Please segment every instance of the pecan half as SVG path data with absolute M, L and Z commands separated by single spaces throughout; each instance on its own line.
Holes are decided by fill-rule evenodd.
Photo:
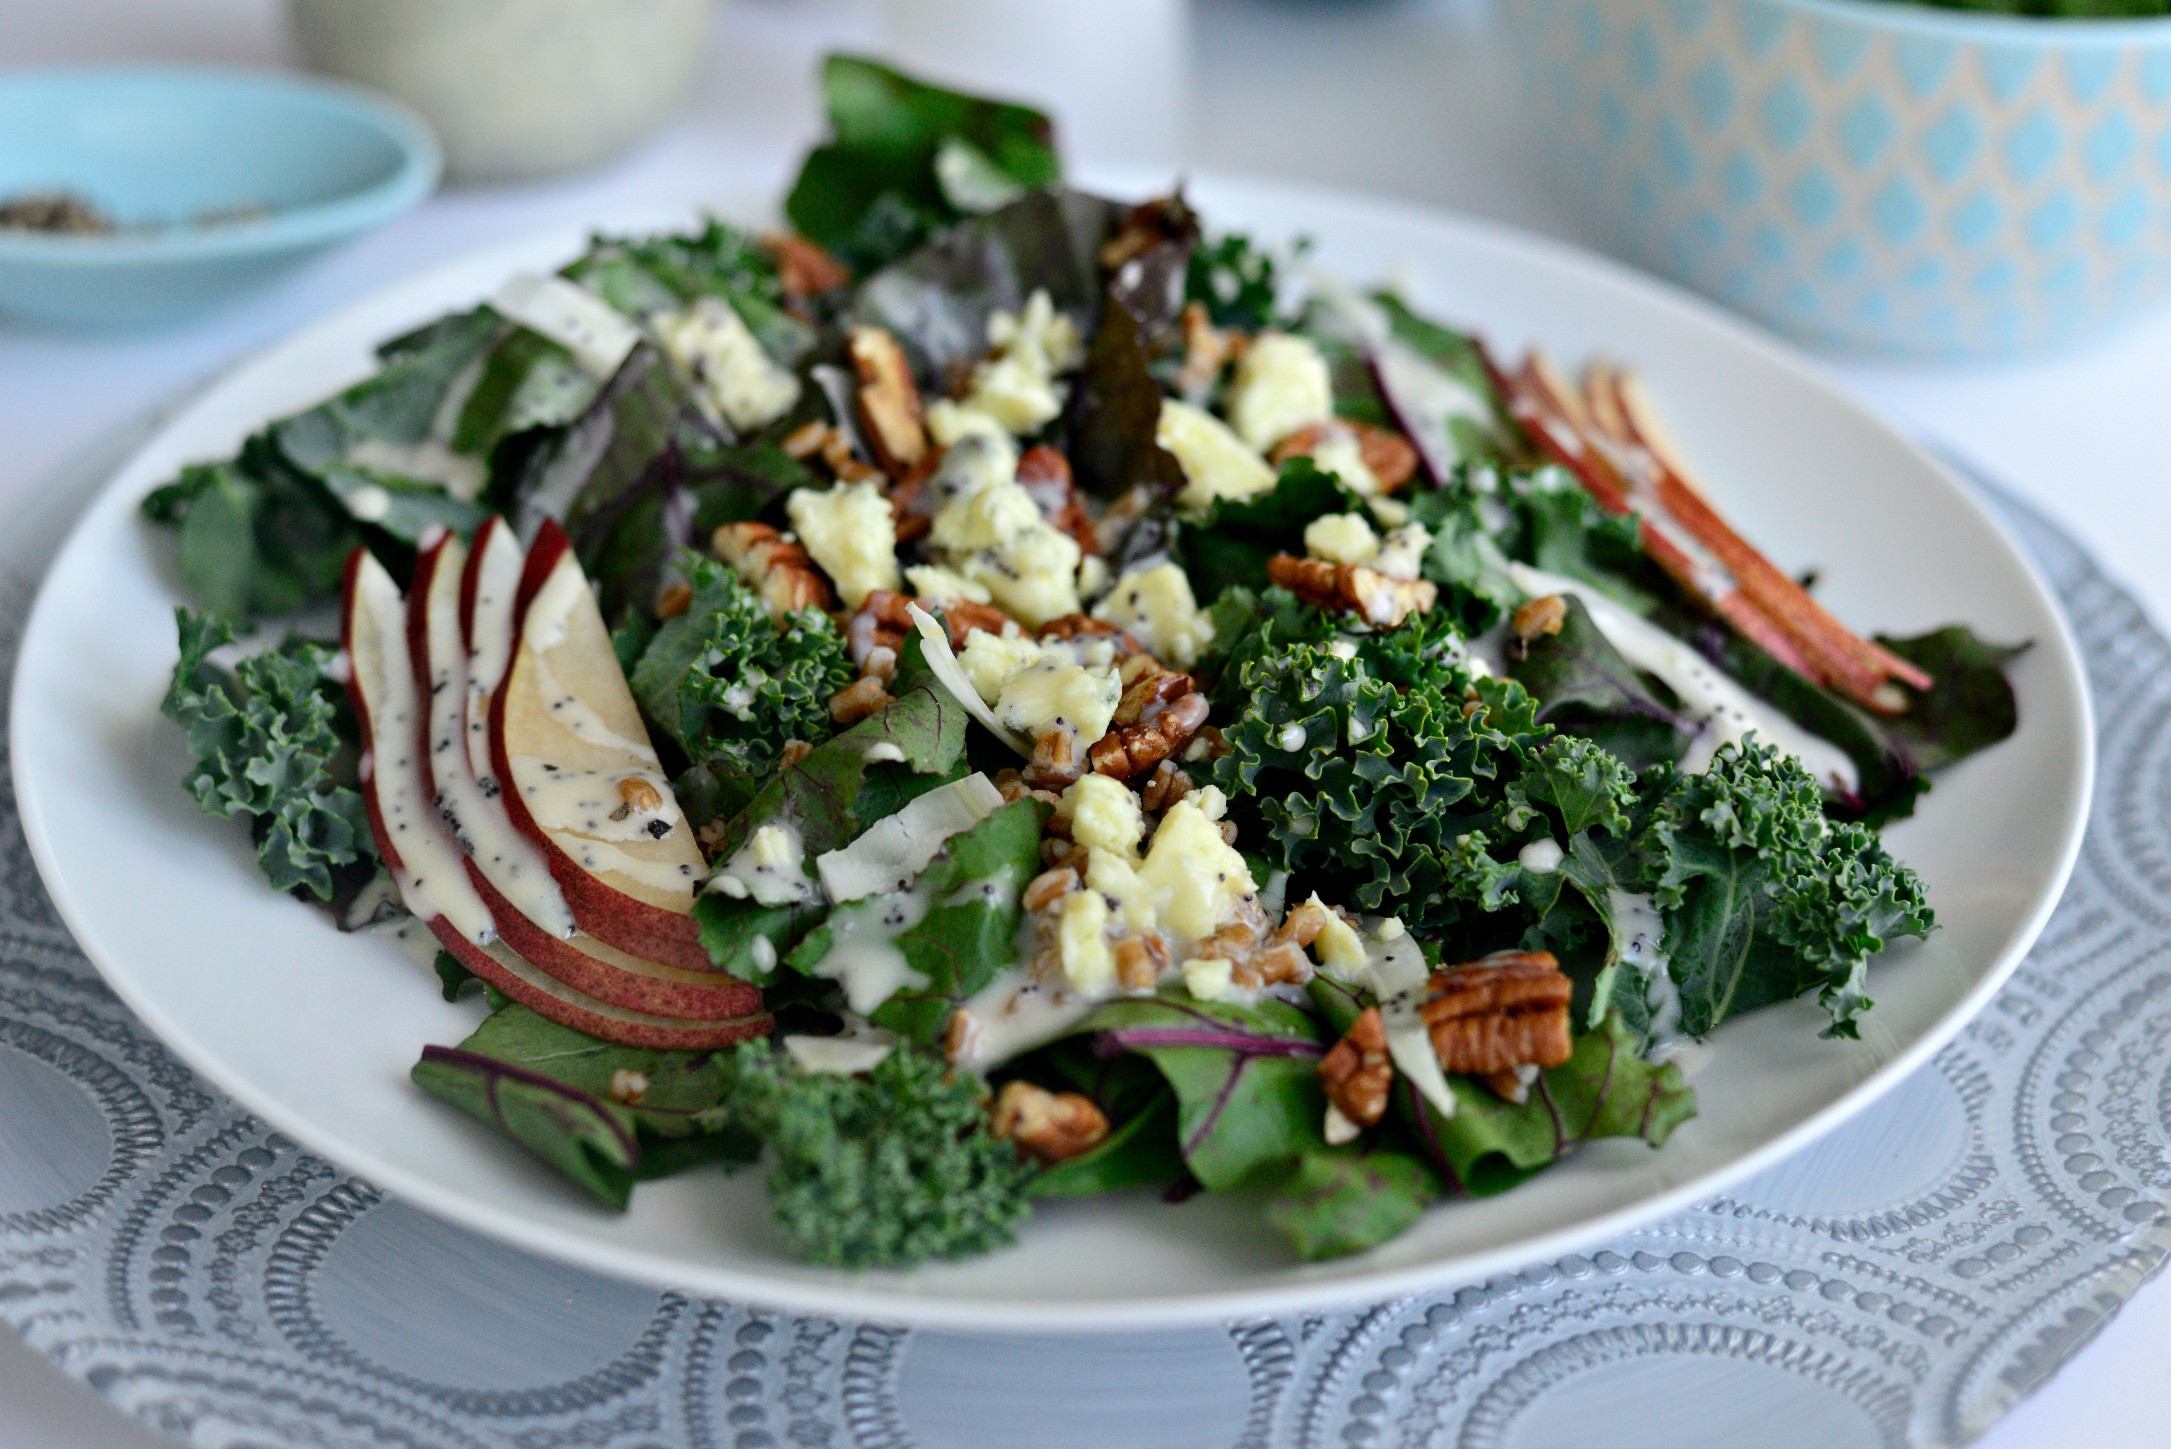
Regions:
M 1020 458 L 1015 481 L 1032 498 L 1050 524 L 1072 537 L 1086 554 L 1098 554 L 1102 550 L 1094 521 L 1085 508 L 1066 457 L 1056 448 L 1043 444 L 1031 448 Z
M 1445 1071 L 1482 1075 L 1505 1072 L 1527 1065 L 1549 1067 L 1563 1064 L 1571 1053 L 1569 1010 L 1572 984 L 1551 953 L 1508 951 L 1435 972 L 1428 983 L 1429 999 L 1418 1008 Z
M 992 1111 L 991 1130 L 995 1137 L 1012 1141 L 1022 1155 L 1044 1165 L 1068 1160 L 1089 1151 L 1107 1137 L 1109 1124 L 1105 1114 L 1090 1098 L 1075 1092 L 1054 1093 L 1027 1081 L 1015 1080 L 1005 1084 L 996 1098 Z
M 1390 494 L 1406 486 L 1415 473 L 1419 459 L 1414 446 L 1399 433 L 1353 421 L 1338 419 L 1327 423 L 1305 425 L 1281 440 L 1270 450 L 1270 460 L 1278 464 L 1298 456 L 1310 456 L 1338 431 L 1353 434 L 1361 457 L 1384 493 Z
M 1368 623 L 1385 630 L 1397 627 L 1413 614 L 1426 614 L 1437 600 L 1437 587 L 1428 580 L 1397 580 L 1370 567 L 1281 554 L 1268 560 L 1269 579 L 1319 607 L 1354 613 Z
M 802 300 L 822 295 L 849 285 L 851 273 L 817 243 L 797 234 L 777 233 L 761 237 L 761 245 L 768 251 L 778 268 L 780 282 L 786 296 L 794 300 Z
M 922 462 L 928 449 L 921 398 L 908 360 L 896 339 L 884 329 L 868 326 L 853 327 L 847 345 L 861 385 L 858 396 L 859 413 L 869 442 L 879 464 L 892 475 L 902 474 Z
M 1109 731 L 1088 750 L 1093 771 L 1125 781 L 1153 769 L 1182 750 L 1205 723 L 1209 710 L 1207 698 L 1187 675 L 1172 675 L 1165 671 L 1158 675 L 1143 675 L 1127 690 L 1115 719 L 1121 721 L 1134 692 L 1144 691 L 1135 715 L 1129 723 L 1113 722 Z M 1161 695 L 1162 689 L 1177 689 L 1173 694 Z M 1163 682 L 1171 677 L 1182 687 Z
M 759 594 L 772 615 L 779 618 L 801 608 L 830 608 L 834 601 L 830 587 L 798 540 L 758 521 L 721 524 L 712 535 L 712 548 L 717 557 L 732 567 Z
M 1393 1067 L 1389 1056 L 1383 1020 L 1377 1007 L 1367 1007 L 1356 1019 L 1338 1043 L 1320 1060 L 1316 1069 L 1319 1082 L 1329 1101 L 1352 1123 L 1362 1128 L 1376 1125 L 1385 1114 L 1393 1081 Z

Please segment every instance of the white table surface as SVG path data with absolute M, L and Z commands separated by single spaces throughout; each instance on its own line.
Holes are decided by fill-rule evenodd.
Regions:
M 681 122 L 633 155 L 587 178 L 526 188 L 453 193 L 233 310 L 169 334 L 96 340 L 0 329 L 0 519 L 13 529 L 50 522 L 64 479 L 79 478 L 152 410 L 273 339 L 403 274 L 501 237 L 558 223 L 782 185 L 819 123 L 811 76 L 818 53 L 835 43 L 864 46 L 881 35 L 877 12 L 862 0 L 741 0 L 723 13 L 702 92 Z M 1539 174 L 1505 56 L 1469 18 L 1472 0 L 1388 0 L 1328 6 L 1272 0 L 1198 0 L 1191 134 L 1171 152 L 1199 170 L 1252 172 L 1327 183 L 1457 208 L 1581 242 L 1591 239 Z M 2049 360 L 1980 369 L 1832 366 L 1866 401 L 1978 460 L 2063 522 L 2169 627 L 2171 623 L 2171 309 L 2102 342 Z M 0 0 L 0 68 L 146 57 L 255 65 L 283 63 L 289 54 L 276 0 Z M 2059 1377 L 1980 1441 L 1988 1449 L 2160 1444 L 2171 1440 L 2171 1286 L 2146 1288 Z M 140 1430 L 0 1331 L 0 1449 L 150 1449 L 167 1442 Z

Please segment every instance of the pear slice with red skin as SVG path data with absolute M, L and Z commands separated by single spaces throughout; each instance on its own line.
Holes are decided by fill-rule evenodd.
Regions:
M 407 634 L 418 699 L 423 702 L 422 788 L 463 847 L 469 880 L 487 906 L 504 942 L 525 961 L 563 984 L 613 1006 L 663 1017 L 692 1020 L 723 1020 L 760 1012 L 760 992 L 749 984 L 710 968 L 696 971 L 639 959 L 580 932 L 539 847 L 511 823 L 495 780 L 476 777 L 468 737 L 469 676 L 476 628 L 490 632 L 497 647 L 485 649 L 479 667 L 487 669 L 503 656 L 522 559 L 501 521 L 492 518 L 479 533 L 473 551 L 451 534 L 423 548 L 417 560 L 407 600 Z M 497 679 L 475 681 L 486 695 Z
M 407 648 L 406 609 L 396 586 L 367 550 L 357 549 L 349 558 L 343 584 L 343 637 L 349 697 L 359 726 L 362 750 L 361 791 L 378 851 L 408 907 L 462 965 L 502 993 L 561 1025 L 614 1043 L 659 1049 L 708 1050 L 767 1032 L 773 1020 L 760 1012 L 713 1020 L 675 1019 L 613 1005 L 567 986 L 524 960 L 496 934 L 492 915 L 466 872 L 464 854 L 421 785 L 418 694 Z
M 589 586 L 562 528 L 547 519 L 529 551 L 515 601 L 515 635 L 506 677 L 492 699 L 490 718 L 492 766 L 514 826 L 541 846 L 580 930 L 632 956 L 690 970 L 710 968 L 691 909 L 707 874 L 706 860 L 657 765 L 657 759 Z M 639 780 L 659 797 L 641 816 L 653 832 L 629 839 L 616 822 L 608 786 Z M 564 793 L 560 787 L 576 783 L 588 793 Z

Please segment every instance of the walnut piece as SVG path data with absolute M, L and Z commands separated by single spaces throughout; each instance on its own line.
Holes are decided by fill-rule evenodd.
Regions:
M 1268 560 L 1269 579 L 1321 608 L 1350 612 L 1377 628 L 1391 629 L 1399 626 L 1413 614 L 1427 613 L 1437 600 L 1437 587 L 1429 581 L 1396 579 L 1364 565 L 1340 564 L 1331 561 L 1280 554 Z
M 1054 1093 L 1027 1081 L 1015 1080 L 1005 1084 L 993 1105 L 991 1131 L 996 1138 L 1012 1141 L 1022 1155 L 1043 1165 L 1066 1161 L 1091 1150 L 1108 1136 L 1109 1124 L 1105 1114 L 1090 1098 L 1075 1092 Z
M 880 465 L 892 475 L 901 475 L 924 461 L 928 448 L 922 402 L 908 359 L 896 339 L 884 329 L 862 325 L 851 330 L 848 348 L 861 385 L 858 396 L 859 412 L 870 445 Z
M 1309 456 L 1338 431 L 1354 435 L 1360 456 L 1384 493 L 1391 494 L 1406 486 L 1414 475 L 1419 461 L 1415 446 L 1399 433 L 1357 422 L 1341 419 L 1327 423 L 1304 425 L 1274 445 L 1268 457 L 1277 465 L 1297 456 Z
M 1567 1062 L 1571 1052 L 1569 1013 L 1572 984 L 1551 953 L 1506 951 L 1434 972 L 1428 983 L 1429 998 L 1418 1008 L 1445 1071 L 1486 1076 L 1527 1066 L 1552 1067 Z
M 779 618 L 802 608 L 827 609 L 835 603 L 829 585 L 799 541 L 767 524 L 753 521 L 721 524 L 712 535 L 712 548 L 717 557 L 732 567 L 758 593 L 773 617 Z
M 1326 1097 L 1351 1122 L 1361 1128 L 1375 1125 L 1384 1117 L 1394 1076 L 1383 1021 L 1377 1007 L 1368 1007 L 1357 1017 L 1343 1037 L 1318 1063 L 1317 1075 Z

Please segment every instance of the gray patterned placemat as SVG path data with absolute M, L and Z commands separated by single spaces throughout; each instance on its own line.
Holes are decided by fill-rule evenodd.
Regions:
M 1837 1134 L 1731 1193 L 1596 1250 L 1460 1289 L 1354 1311 L 1147 1336 L 999 1338 L 792 1316 L 633 1286 L 533 1257 L 437 1222 L 298 1150 L 208 1090 L 110 996 L 56 919 L 25 849 L 10 794 L 0 799 L 0 1319 L 128 1412 L 200 1446 L 475 1446 L 479 1449 L 763 1449 L 784 1444 L 862 1449 L 1403 1445 L 1535 1449 L 1603 1442 L 1610 1449 L 1816 1449 L 1961 1444 L 1977 1435 L 2082 1345 L 2171 1249 L 2171 933 L 2171 647 L 2067 537 L 2010 504 L 2006 514 L 2054 583 L 2084 646 L 2102 731 L 2095 811 L 2078 870 L 2042 941 L 1987 1012 L 1899 1090 Z M 10 668 L 27 591 L 17 582 L 0 603 L 0 672 Z

